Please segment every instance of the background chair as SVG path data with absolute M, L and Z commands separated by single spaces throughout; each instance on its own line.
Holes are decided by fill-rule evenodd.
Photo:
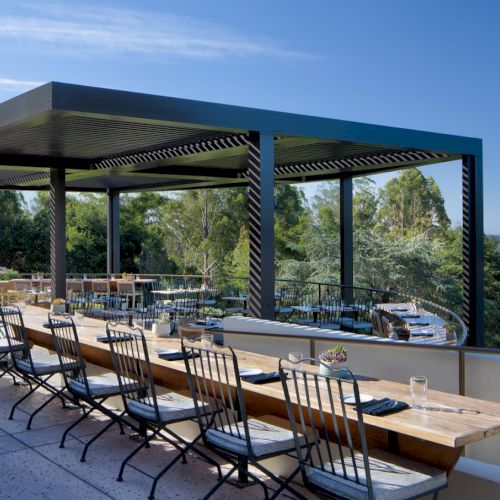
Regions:
M 290 423 L 295 437 L 296 450 L 304 484 L 307 488 L 322 497 L 353 499 L 409 499 L 433 493 L 435 499 L 439 490 L 448 485 L 445 472 L 381 450 L 368 450 L 367 441 L 357 381 L 351 371 L 345 378 L 345 370 L 340 370 L 338 375 L 323 375 L 317 370 L 321 363 L 313 358 L 292 364 L 287 360 L 280 360 L 280 374 L 287 405 Z M 344 397 L 353 394 L 356 404 L 348 409 Z M 306 445 L 303 449 L 301 437 L 307 435 Z M 306 426 L 312 430 L 307 434 Z M 349 420 L 348 415 L 357 417 Z
M 249 476 L 264 489 L 265 495 L 268 499 L 268 487 L 263 481 L 248 470 L 248 464 L 252 465 L 276 482 L 279 487 L 270 498 L 276 498 L 285 488 L 299 498 L 305 498 L 289 484 L 298 472 L 298 468 L 284 481 L 260 463 L 265 459 L 290 453 L 294 451 L 293 433 L 287 428 L 287 422 L 274 417 L 273 422 L 263 419 L 248 418 L 241 383 L 236 355 L 231 348 L 216 350 L 202 347 L 199 343 L 194 343 L 188 339 L 182 338 L 182 346 L 189 383 L 204 445 L 230 463 L 231 467 L 228 473 L 206 494 L 205 498 L 209 497 L 237 471 L 244 477 Z M 236 385 L 236 393 L 230 389 Z
M 151 368 L 146 340 L 143 333 L 140 329 L 132 329 L 120 324 L 107 323 L 106 329 L 111 350 L 114 369 L 119 381 L 123 401 L 127 414 L 139 423 L 144 440 L 137 448 L 126 457 L 122 463 L 117 480 L 122 481 L 125 467 L 129 466 L 153 479 L 153 483 L 150 491 L 149 498 L 154 498 L 154 494 L 158 480 L 180 459 L 186 464 L 186 455 L 190 450 L 207 462 L 217 467 L 221 476 L 220 468 L 218 464 L 195 446 L 201 435 L 189 442 L 172 430 L 171 425 L 180 422 L 196 418 L 195 404 L 191 398 L 172 392 L 162 395 L 157 395 Z M 159 438 L 174 446 L 179 452 L 173 459 L 169 461 L 157 475 L 153 476 L 129 463 L 132 458 L 155 438 Z

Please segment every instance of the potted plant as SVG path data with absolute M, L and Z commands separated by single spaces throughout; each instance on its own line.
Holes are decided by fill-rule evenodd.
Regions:
M 170 318 L 168 313 L 160 313 L 159 317 L 153 322 L 152 327 L 152 333 L 160 337 L 165 337 L 171 335 L 171 329 Z
M 339 372 L 336 370 L 347 369 L 347 349 L 343 346 L 337 345 L 333 347 L 328 349 L 321 352 L 319 356 L 320 363 L 320 373 L 328 375 L 333 374 L 338 376 Z
M 60 298 L 57 298 L 52 301 L 50 308 L 50 312 L 54 314 L 59 313 L 65 313 L 66 311 L 66 303 L 64 299 Z

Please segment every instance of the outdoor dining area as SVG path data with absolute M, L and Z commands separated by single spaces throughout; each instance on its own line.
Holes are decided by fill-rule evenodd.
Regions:
M 3 305 L 0 310 L 2 322 L 2 391 L 7 394 L 14 388 L 18 399 L 6 398 L 12 403 L 9 418 L 34 431 L 45 412 L 72 415 L 52 440 L 58 440 L 65 466 L 71 461 L 71 470 L 77 471 L 78 461 L 100 465 L 99 442 L 111 439 L 128 443 L 115 449 L 119 453 L 126 447 L 116 470 L 106 470 L 113 481 L 143 485 L 140 496 L 153 498 L 157 488 L 174 483 L 177 470 L 192 467 L 203 471 L 195 497 L 218 497 L 220 487 L 228 497 L 241 494 L 228 481 L 232 479 L 252 492 L 248 498 L 273 498 L 283 493 L 292 498 L 336 497 L 355 498 L 410 498 L 442 491 L 465 446 L 500 433 L 500 404 L 449 394 L 412 381 L 412 385 L 385 380 L 347 364 L 334 364 L 322 353 L 310 359 L 307 353 L 294 352 L 280 358 L 216 344 L 209 328 L 196 338 L 162 337 L 129 325 L 92 318 L 77 318 L 68 314 L 51 313 L 42 307 L 28 304 L 22 313 L 16 305 Z M 83 438 L 78 429 L 92 421 L 99 414 L 99 429 Z M 162 447 L 161 441 L 170 450 L 163 456 L 145 448 Z
M 35 473 L 39 488 L 49 497 L 151 498 L 415 498 L 426 495 L 454 498 L 475 487 L 482 498 L 499 489 L 498 438 L 500 431 L 500 406 L 491 381 L 498 379 L 499 354 L 483 353 L 484 297 L 482 287 L 482 144 L 478 139 L 52 82 L 0 105 L 0 189 L 49 190 L 50 220 L 50 259 L 45 273 L 28 274 L 0 283 L 1 309 L 0 440 L 9 448 L 2 488 L 29 488 L 18 479 Z M 462 162 L 463 214 L 463 301 L 461 314 L 414 295 L 354 286 L 353 177 L 458 160 Z M 165 190 L 218 189 L 245 185 L 248 192 L 248 278 L 125 274 L 120 264 L 120 193 Z M 280 279 L 275 268 L 274 185 L 330 179 L 339 181 L 339 283 L 321 283 Z M 95 275 L 69 274 L 66 250 L 66 195 L 68 191 L 105 193 L 107 205 L 106 273 Z M 477 472 L 478 463 L 490 465 L 490 479 Z
M 97 318 L 129 322 L 147 330 L 161 331 L 166 334 L 183 332 L 189 325 L 203 324 L 207 319 L 220 327 L 223 317 L 235 315 L 250 316 L 248 286 L 245 280 L 174 276 L 141 277 L 126 275 L 107 278 L 71 278 L 66 281 L 67 298 L 60 307 L 60 311 Z M 465 340 L 467 335 L 465 326 L 455 313 L 442 308 L 434 312 L 425 308 L 425 301 L 414 297 L 406 302 L 395 302 L 405 298 L 396 293 L 352 287 L 348 290 L 344 287 L 332 285 L 294 282 L 286 283 L 275 292 L 275 319 L 279 321 L 337 331 L 344 331 L 372 335 L 397 341 L 443 345 L 461 345 Z M 50 280 L 39 277 L 13 279 L 0 285 L 9 301 L 18 303 L 23 307 L 26 303 L 51 305 L 51 295 Z M 390 302 L 381 302 L 389 298 Z

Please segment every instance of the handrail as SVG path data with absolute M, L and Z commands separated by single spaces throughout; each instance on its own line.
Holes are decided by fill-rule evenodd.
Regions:
M 464 344 L 468 336 L 468 330 L 465 324 L 458 314 L 451 310 L 441 305 L 431 301 L 394 290 L 388 290 L 363 286 L 349 285 L 320 281 L 305 281 L 288 278 L 276 278 L 275 282 L 288 284 L 299 285 L 305 288 L 317 287 L 318 304 L 322 302 L 322 291 L 326 289 L 338 288 L 343 298 L 351 302 L 354 292 L 366 292 L 374 305 L 376 295 L 384 296 L 386 301 L 400 297 L 402 302 L 417 301 L 428 306 L 435 311 L 442 313 L 454 323 L 460 331 L 457 334 L 457 344 L 460 345 Z M 149 273 L 134 273 L 135 276 L 144 278 L 161 279 L 200 280 L 200 284 L 212 281 L 219 282 L 245 282 L 245 289 L 250 277 L 245 276 L 223 276 L 192 274 L 171 274 Z M 107 278 L 109 279 L 121 277 L 123 273 L 115 273 L 111 274 L 103 273 L 68 273 L 68 278 L 74 277 L 79 278 L 87 277 L 92 278 Z M 21 273 L 20 277 L 32 278 L 36 275 L 36 279 L 44 278 L 49 275 L 42 273 Z

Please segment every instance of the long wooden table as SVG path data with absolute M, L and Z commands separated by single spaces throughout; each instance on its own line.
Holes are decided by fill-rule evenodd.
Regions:
M 464 446 L 500 433 L 500 404 L 437 391 L 429 390 L 427 408 L 423 410 L 409 409 L 381 417 L 364 415 L 369 446 L 398 452 L 403 455 L 450 471 L 458 461 Z M 180 339 L 156 338 L 150 333 L 146 333 L 150 358 L 156 383 L 173 390 L 184 390 L 188 388 L 183 361 L 168 361 L 160 359 L 154 349 L 171 348 L 180 348 Z M 271 415 L 287 418 L 287 414 L 281 382 L 259 385 L 243 382 L 243 386 L 248 413 L 254 416 Z M 105 332 L 105 322 L 86 317 L 84 326 L 78 328 L 83 354 L 90 363 L 112 368 L 111 357 L 108 345 L 96 341 L 95 336 Z M 360 392 L 372 395 L 376 398 L 389 397 L 410 403 L 409 385 L 371 378 L 366 374 L 360 374 L 359 381 Z M 47 320 L 47 310 L 29 305 L 24 316 L 30 339 L 39 345 L 53 349 L 51 332 L 42 326 Z M 237 350 L 239 365 L 245 367 L 257 367 L 267 372 L 278 370 L 278 358 Z M 349 417 L 353 422 L 356 417 L 354 410 L 349 410 Z M 313 410 L 317 410 L 317 404 L 312 400 Z

